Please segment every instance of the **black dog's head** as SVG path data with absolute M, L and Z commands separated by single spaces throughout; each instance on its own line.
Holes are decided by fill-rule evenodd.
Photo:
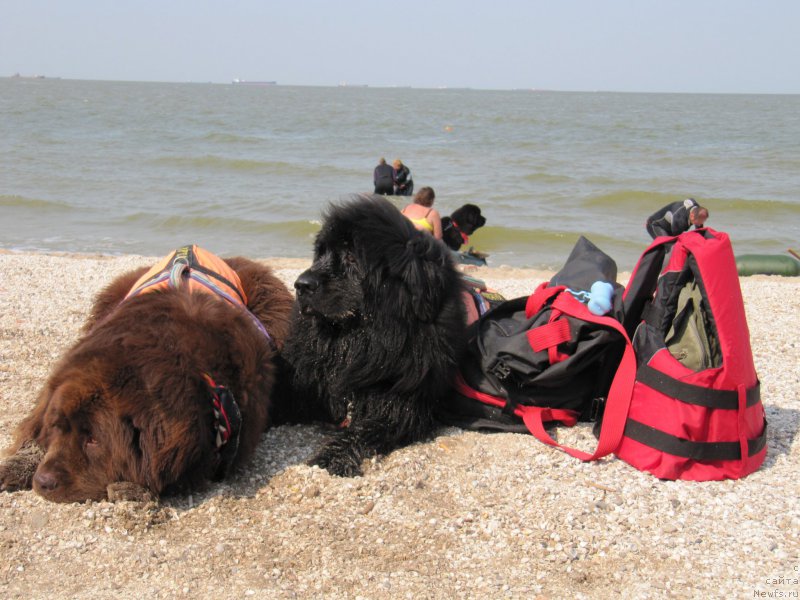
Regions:
M 295 283 L 298 307 L 302 315 L 334 323 L 366 318 L 385 318 L 430 321 L 438 314 L 448 289 L 458 285 L 449 255 L 443 246 L 428 234 L 417 230 L 389 201 L 376 197 L 356 196 L 340 204 L 330 206 L 315 241 L 313 265 L 298 277 Z
M 480 208 L 473 204 L 465 204 L 450 215 L 442 218 L 442 237 L 443 241 L 450 249 L 458 251 L 462 245 L 468 243 L 469 236 L 473 234 L 475 230 L 485 225 L 486 219 L 482 216 Z
M 486 222 L 485 218 L 481 213 L 481 209 L 477 205 L 471 204 L 466 204 L 453 212 L 450 216 L 452 221 L 456 222 L 458 227 L 465 235 L 471 235 L 479 228 L 484 226 Z

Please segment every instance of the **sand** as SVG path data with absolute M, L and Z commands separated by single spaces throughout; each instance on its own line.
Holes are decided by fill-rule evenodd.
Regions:
M 660 481 L 612 457 L 586 465 L 523 434 L 482 434 L 444 427 L 435 438 L 369 462 L 364 477 L 342 480 L 303 463 L 325 435 L 313 426 L 280 427 L 267 432 L 252 463 L 227 481 L 188 496 L 167 498 L 156 504 L 93 502 L 77 504 L 51 504 L 30 492 L 0 493 L 0 590 L 6 598 L 466 598 L 753 597 L 779 592 L 797 598 L 800 563 L 800 458 L 798 386 L 800 279 L 759 276 L 741 279 L 757 370 L 770 426 L 767 461 L 759 471 L 742 480 L 704 483 Z M 0 252 L 0 446 L 7 447 L 14 427 L 29 411 L 55 360 L 74 342 L 96 291 L 124 270 L 152 263 L 152 258 L 24 254 Z M 528 293 L 550 274 L 506 268 L 480 268 L 471 273 L 511 298 Z M 559 440 L 589 450 L 594 441 L 588 425 L 558 429 Z M 288 285 L 307 264 L 306 260 L 266 259 Z

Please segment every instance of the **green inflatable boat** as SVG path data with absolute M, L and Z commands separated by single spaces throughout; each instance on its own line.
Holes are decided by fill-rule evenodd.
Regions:
M 796 276 L 800 275 L 800 262 L 791 256 L 783 255 L 774 255 L 747 254 L 736 256 L 737 271 L 740 276 L 747 276 L 759 274 L 787 276 Z

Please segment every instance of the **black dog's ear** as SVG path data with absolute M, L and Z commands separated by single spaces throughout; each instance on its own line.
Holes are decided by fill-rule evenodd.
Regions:
M 441 272 L 446 263 L 447 258 L 436 240 L 428 234 L 420 234 L 409 239 L 405 245 L 398 265 L 400 277 L 406 290 L 398 300 L 401 304 L 400 308 L 409 317 L 415 317 L 424 322 L 433 321 L 440 312 L 443 299 L 447 293 L 445 288 L 448 278 L 442 276 Z

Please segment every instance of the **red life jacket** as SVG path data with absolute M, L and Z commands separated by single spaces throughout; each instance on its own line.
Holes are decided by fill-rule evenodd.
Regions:
M 623 438 L 615 453 L 619 458 L 662 479 L 713 480 L 742 477 L 758 469 L 766 455 L 766 422 L 750 345 L 750 339 L 733 251 L 727 234 L 707 228 L 688 232 L 672 238 L 660 238 L 645 251 L 633 272 L 625 292 L 626 327 L 630 332 L 637 359 L 637 371 Z M 672 248 L 666 267 L 660 269 L 670 244 Z

